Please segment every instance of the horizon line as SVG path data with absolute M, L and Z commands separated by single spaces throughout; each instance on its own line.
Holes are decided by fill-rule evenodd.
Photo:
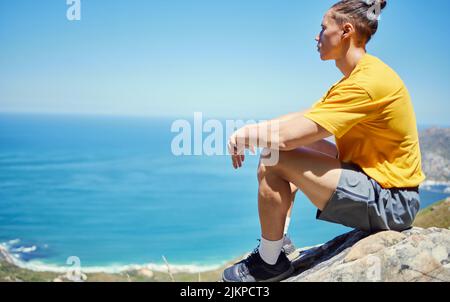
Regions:
M 142 119 L 146 118 L 173 119 L 191 119 L 194 117 L 194 113 L 202 111 L 194 111 L 189 115 L 186 114 L 174 115 L 167 114 L 159 115 L 147 113 L 122 113 L 100 112 L 90 112 L 56 111 L 27 111 L 5 110 L 0 110 L 0 115 L 25 115 L 48 116 L 62 116 L 85 117 L 97 117 L 104 118 L 108 117 L 115 118 L 135 118 Z M 258 117 L 249 118 L 247 117 L 236 117 L 212 115 L 203 115 L 203 118 L 223 120 L 224 119 L 242 120 L 246 121 L 251 120 L 270 120 L 270 118 Z M 430 128 L 437 127 L 450 127 L 450 123 L 428 122 L 417 122 L 418 127 L 426 127 Z

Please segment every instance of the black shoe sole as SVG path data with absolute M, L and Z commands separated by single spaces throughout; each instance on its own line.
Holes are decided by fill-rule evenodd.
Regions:
M 285 272 L 272 278 L 265 280 L 256 280 L 256 282 L 278 282 L 283 280 L 287 278 L 292 275 L 292 274 L 295 270 L 295 269 L 291 264 L 289 268 L 286 272 Z M 237 281 L 233 281 L 227 280 L 222 274 L 222 281 L 225 282 L 233 283 L 237 283 Z M 242 282 L 244 282 L 243 280 Z

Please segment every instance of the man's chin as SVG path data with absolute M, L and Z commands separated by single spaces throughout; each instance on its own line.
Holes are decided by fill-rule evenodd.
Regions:
M 320 59 L 323 61 L 327 61 L 332 59 L 324 54 L 320 54 Z

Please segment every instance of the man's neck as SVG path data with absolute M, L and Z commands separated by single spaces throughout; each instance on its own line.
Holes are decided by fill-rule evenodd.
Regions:
M 352 48 L 347 51 L 342 58 L 338 59 L 335 61 L 336 65 L 344 75 L 347 79 L 351 74 L 352 72 L 355 68 L 360 60 L 366 53 L 365 49 L 361 48 Z

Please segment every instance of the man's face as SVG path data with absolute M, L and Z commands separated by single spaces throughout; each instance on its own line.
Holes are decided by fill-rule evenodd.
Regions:
M 322 23 L 322 29 L 320 33 L 316 38 L 318 51 L 320 52 L 320 56 L 322 60 L 334 60 L 339 59 L 341 55 L 342 43 L 342 36 L 344 32 L 342 29 L 330 15 L 330 12 L 327 12 L 324 17 Z

